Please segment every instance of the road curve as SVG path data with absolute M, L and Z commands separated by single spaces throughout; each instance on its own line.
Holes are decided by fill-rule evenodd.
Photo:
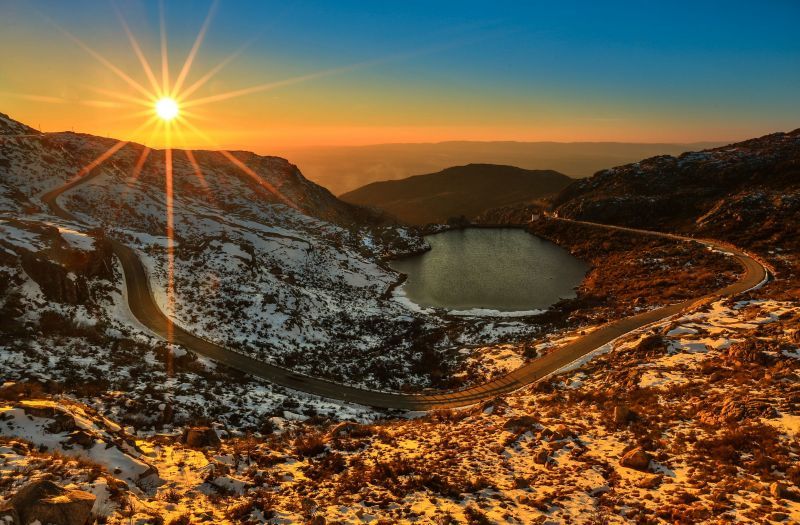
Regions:
M 633 331 L 725 296 L 735 295 L 756 287 L 768 277 L 768 272 L 764 265 L 738 248 L 712 240 L 698 240 L 671 234 L 564 219 L 547 219 L 575 222 L 592 226 L 668 238 L 678 241 L 694 241 L 730 253 L 743 268 L 744 272 L 737 282 L 704 296 L 652 310 L 606 324 L 578 339 L 555 349 L 502 376 L 482 384 L 459 390 L 435 393 L 411 394 L 372 391 L 300 374 L 253 358 L 196 336 L 173 323 L 160 309 L 154 300 L 146 270 L 135 251 L 122 243 L 112 240 L 113 250 L 123 265 L 130 309 L 134 316 L 144 325 L 160 337 L 230 367 L 281 386 L 315 395 L 379 408 L 423 411 L 467 406 L 511 392 L 542 379 L 619 337 Z M 92 173 L 43 194 L 41 198 L 55 216 L 78 222 L 76 217 L 59 206 L 57 199 L 59 195 L 91 178 Z

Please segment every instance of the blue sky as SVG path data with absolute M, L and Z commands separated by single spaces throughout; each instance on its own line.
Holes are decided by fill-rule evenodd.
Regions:
M 288 143 L 303 135 L 318 143 L 388 141 L 419 137 L 421 141 L 456 139 L 581 140 L 725 140 L 796 128 L 800 119 L 800 41 L 797 37 L 800 1 L 745 2 L 394 2 L 318 1 L 273 2 L 220 0 L 194 70 L 197 76 L 250 40 L 252 44 L 206 88 L 214 93 L 368 61 L 368 66 L 275 90 L 220 103 L 214 115 L 228 115 L 231 129 L 227 140 L 249 141 L 238 131 L 249 119 L 267 123 L 253 127 Z M 77 87 L 70 91 L 74 77 L 114 83 L 97 63 L 52 27 L 45 16 L 143 79 L 110 1 L 0 1 L 0 46 L 17 46 L 19 56 L 0 63 L 0 103 L 38 120 L 45 118 L 30 102 L 1 93 L 35 92 L 46 96 L 48 72 L 67 98 L 83 96 Z M 165 1 L 172 76 L 176 74 L 212 2 Z M 159 3 L 135 0 L 118 4 L 151 60 L 157 65 L 159 46 Z M 76 118 L 64 107 L 65 119 L 52 115 L 54 127 Z

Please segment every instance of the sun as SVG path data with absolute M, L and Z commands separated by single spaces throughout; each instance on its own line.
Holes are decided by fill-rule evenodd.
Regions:
M 163 97 L 158 100 L 155 105 L 155 111 L 159 118 L 165 121 L 170 121 L 179 115 L 179 106 L 175 99 L 168 97 Z

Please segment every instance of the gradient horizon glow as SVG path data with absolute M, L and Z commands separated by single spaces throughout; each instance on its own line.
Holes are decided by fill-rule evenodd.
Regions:
M 352 145 L 397 142 L 433 142 L 449 140 L 514 140 L 676 142 L 735 140 L 800 127 L 800 40 L 796 36 L 800 2 L 776 1 L 757 4 L 745 2 L 594 3 L 484 2 L 273 2 L 221 0 L 212 11 L 207 30 L 185 83 L 191 85 L 223 61 L 225 65 L 192 96 L 212 103 L 191 108 L 194 121 L 218 146 L 267 153 L 307 145 Z M 121 96 L 137 97 L 137 92 L 63 33 L 69 32 L 144 86 L 148 82 L 111 2 L 36 0 L 27 2 L 0 0 L 0 112 L 45 131 L 75 130 L 161 146 L 161 139 L 142 131 Z M 207 17 L 212 2 L 169 1 L 164 3 L 169 73 L 175 79 Z M 162 71 L 158 1 L 133 1 L 116 3 L 158 76 Z M 188 137 L 189 147 L 210 147 L 203 139 Z

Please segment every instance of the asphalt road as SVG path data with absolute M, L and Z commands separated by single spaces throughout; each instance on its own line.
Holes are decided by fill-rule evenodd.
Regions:
M 158 336 L 225 365 L 282 386 L 318 396 L 380 408 L 422 411 L 469 406 L 519 389 L 553 373 L 619 337 L 633 331 L 725 296 L 735 295 L 749 290 L 763 282 L 768 276 L 767 269 L 759 262 L 738 248 L 712 240 L 697 240 L 670 234 L 576 221 L 593 226 L 669 238 L 678 241 L 695 241 L 732 254 L 745 270 L 738 281 L 712 293 L 698 298 L 652 310 L 607 324 L 570 343 L 563 345 L 509 373 L 488 382 L 461 390 L 419 394 L 387 393 L 358 388 L 296 373 L 252 358 L 194 335 L 171 322 L 159 308 L 154 300 L 145 268 L 134 250 L 117 241 L 112 241 L 112 246 L 124 269 L 130 309 L 136 318 Z M 59 195 L 91 178 L 90 174 L 42 195 L 42 200 L 54 214 L 68 220 L 77 221 L 76 217 L 59 206 L 57 199 Z

